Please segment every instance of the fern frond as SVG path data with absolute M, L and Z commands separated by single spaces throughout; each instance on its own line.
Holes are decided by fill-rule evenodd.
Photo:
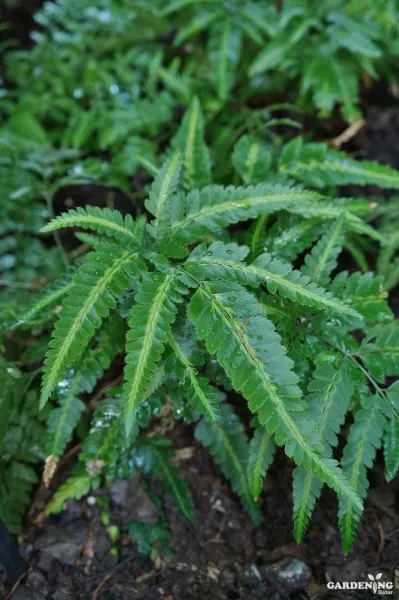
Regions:
M 342 249 L 345 232 L 345 222 L 346 216 L 344 212 L 332 227 L 320 239 L 309 254 L 306 255 L 304 260 L 305 264 L 301 271 L 311 279 L 315 283 L 322 285 L 328 285 L 331 273 L 337 265 L 337 259 Z
M 319 367 L 315 372 L 313 378 L 308 387 L 309 394 L 306 399 L 308 406 L 308 419 L 316 424 L 317 434 L 331 457 L 331 451 L 338 443 L 337 434 L 344 421 L 352 393 L 352 386 L 349 379 L 345 373 L 343 362 L 338 370 L 330 365 Z M 321 481 L 310 472 L 300 467 L 296 467 L 293 476 L 294 524 L 294 533 L 297 544 L 301 541 L 305 533 L 316 502 L 320 495 L 323 485 Z
M 385 470 L 387 482 L 393 480 L 399 469 L 399 419 L 395 416 L 389 421 L 384 438 L 384 448 Z
M 134 424 L 136 411 L 151 380 L 160 360 L 170 334 L 171 326 L 175 319 L 177 311 L 176 304 L 182 301 L 183 295 L 187 292 L 187 288 L 182 282 L 182 278 L 178 271 L 171 269 L 167 274 L 150 274 L 146 275 L 136 295 L 135 302 L 130 312 L 128 321 L 130 329 L 127 335 L 127 355 L 126 359 L 124 392 L 125 402 L 125 425 L 128 436 Z
M 317 215 L 317 206 L 321 196 L 315 192 L 304 190 L 302 186 L 272 182 L 246 187 L 224 187 L 217 185 L 211 185 L 199 190 L 193 190 L 184 198 L 173 198 L 175 207 L 174 212 L 176 216 L 172 223 L 171 234 L 186 243 L 193 242 L 200 235 L 208 233 L 237 222 L 255 218 L 261 214 L 271 213 L 280 210 L 292 211 L 306 215 L 311 211 Z M 337 216 L 332 206 L 329 217 L 325 215 L 326 208 L 324 203 L 320 207 L 323 218 L 332 218 L 331 211 Z
M 71 292 L 73 285 L 69 278 L 63 277 L 63 278 L 44 287 L 45 288 L 37 293 L 34 299 L 30 304 L 29 308 L 24 312 L 22 314 L 18 321 L 12 325 L 11 329 L 15 329 L 23 325 L 30 325 L 35 318 L 57 305 L 63 297 Z
M 399 373 L 399 324 L 395 322 L 381 326 L 377 326 L 369 331 L 367 335 L 363 340 L 359 351 L 359 355 L 366 365 L 373 376 L 379 381 L 385 382 L 385 376 L 397 376 Z
M 364 317 L 365 324 L 370 325 L 375 325 L 375 323 L 392 321 L 393 314 L 387 301 L 388 295 L 383 286 L 383 281 L 381 277 L 375 275 L 371 272 L 363 273 L 357 272 L 350 275 L 346 272 L 341 272 L 332 282 L 329 289 L 337 296 L 341 298 Z
M 235 81 L 237 68 L 240 60 L 241 46 L 241 33 L 239 29 L 235 27 L 231 19 L 227 18 L 219 21 L 212 26 L 209 33 L 208 52 L 209 61 L 211 66 L 211 78 L 221 101 L 226 101 L 233 86 Z
M 98 232 L 119 239 L 122 235 L 127 241 L 140 242 L 137 238 L 136 224 L 129 214 L 124 218 L 119 211 L 106 208 L 102 209 L 95 206 L 89 206 L 85 209 L 81 208 L 73 209 L 66 213 L 64 213 L 54 219 L 40 230 L 43 233 L 51 232 L 64 227 L 81 227 L 85 229 L 91 229 Z
M 116 247 L 104 242 L 97 250 L 88 254 L 73 278 L 73 287 L 65 302 L 54 329 L 44 365 L 41 401 L 41 407 L 45 404 L 64 371 L 76 361 L 82 354 L 95 331 L 100 325 L 102 321 L 116 305 L 116 300 L 128 286 L 131 278 L 137 275 L 143 268 L 143 264 L 137 252 Z
M 305 143 L 302 137 L 298 136 L 283 147 L 279 163 L 279 170 L 306 183 L 320 187 L 335 185 L 340 186 L 349 184 L 360 185 L 376 185 L 382 188 L 399 189 L 399 173 L 388 166 L 372 161 L 360 161 L 349 158 L 345 152 L 329 149 L 327 145 L 322 143 Z
M 188 398 L 195 410 L 213 422 L 217 421 L 220 417 L 218 404 L 219 404 L 219 392 L 211 386 L 205 377 L 198 375 L 197 371 L 191 363 L 182 343 L 172 332 L 169 338 L 169 344 L 177 359 L 181 367 L 176 369 L 176 373 L 182 383 L 184 389 L 188 396 Z
M 275 449 L 275 446 L 272 437 L 269 433 L 266 428 L 258 426 L 255 430 L 250 443 L 249 454 L 247 469 L 247 474 L 250 490 L 254 500 L 258 500 L 263 487 L 263 482 L 268 468 L 272 462 Z
M 364 397 L 361 408 L 356 412 L 354 423 L 351 428 L 347 444 L 344 449 L 343 456 L 341 463 L 345 474 L 360 498 L 365 499 L 369 485 L 367 477 L 367 469 L 372 467 L 375 458 L 376 452 L 380 447 L 385 426 L 385 419 L 383 401 L 379 395 Z M 347 498 L 339 498 L 339 521 L 344 555 L 348 554 L 353 542 L 362 512 Z
M 202 187 L 208 185 L 211 180 L 211 166 L 209 152 L 205 142 L 204 131 L 204 121 L 199 100 L 194 97 L 183 119 L 181 126 L 171 142 L 171 146 L 174 151 L 181 153 L 184 166 L 184 179 L 187 188 Z
M 158 229 L 162 227 L 167 217 L 170 210 L 170 200 L 171 196 L 175 191 L 177 187 L 181 168 L 181 161 L 180 154 L 175 154 L 165 163 L 156 176 L 150 190 L 149 197 L 145 202 L 146 208 L 156 219 L 146 227 L 156 239 L 158 236 Z
M 160 439 L 158 444 L 154 443 L 150 445 L 150 450 L 152 454 L 153 458 L 151 466 L 151 475 L 155 477 L 161 477 L 164 487 L 172 496 L 179 510 L 186 519 L 192 522 L 195 520 L 195 514 L 194 507 L 187 483 L 179 476 L 179 472 L 177 468 L 169 463 L 173 455 L 169 448 L 170 443 L 166 445 L 161 443 L 167 441 Z
M 244 507 L 253 520 L 258 525 L 261 521 L 261 515 L 258 507 L 252 498 L 246 473 L 246 467 L 249 455 L 249 444 L 242 424 L 228 403 L 222 403 L 220 410 L 222 418 L 220 422 L 210 423 L 206 419 L 202 419 L 195 429 L 195 436 L 203 445 L 207 446 L 226 477 L 230 482 L 234 490 L 240 498 Z
M 207 283 L 200 286 L 188 305 L 188 315 L 196 328 L 198 337 L 205 340 L 208 351 L 216 354 L 219 362 L 223 367 L 236 390 L 242 393 L 247 399 L 252 412 L 258 412 L 260 423 L 268 428 L 269 433 L 273 434 L 277 443 L 285 446 L 286 454 L 293 458 L 297 464 L 301 464 L 339 493 L 345 495 L 360 509 L 360 503 L 334 460 L 322 457 L 316 448 L 317 438 L 313 425 L 304 416 L 305 405 L 300 399 L 300 391 L 297 385 L 297 377 L 292 371 L 292 362 L 287 356 L 273 325 L 267 318 L 264 310 L 255 297 L 237 284 Z
M 113 359 L 119 351 L 123 341 L 125 329 L 121 320 L 117 319 L 112 319 L 100 334 L 95 347 L 87 352 L 78 368 L 65 376 L 58 385 L 58 406 L 49 412 L 47 429 L 48 435 L 46 449 L 47 455 L 56 460 L 62 455 L 85 407 L 83 403 L 78 396 L 82 393 L 90 393 L 103 373 L 110 365 Z
M 262 140 L 246 135 L 243 135 L 235 145 L 232 156 L 233 166 L 242 178 L 245 184 L 257 184 L 266 179 L 269 173 L 271 165 L 271 154 Z
M 291 265 L 272 257 L 270 254 L 264 253 L 248 266 L 240 261 L 239 252 L 244 258 L 248 251 L 246 247 L 239 248 L 236 244 L 225 245 L 220 242 L 215 242 L 206 251 L 203 246 L 197 247 L 186 262 L 185 266 L 188 271 L 198 277 L 220 280 L 235 280 L 242 284 L 256 287 L 265 282 L 271 295 L 277 292 L 283 297 L 307 306 L 314 307 L 322 310 L 326 309 L 337 313 L 359 319 L 361 315 L 338 299 L 333 297 L 331 293 L 319 287 L 306 276 L 293 269 Z
M 81 468 L 78 468 L 58 489 L 47 505 L 45 510 L 48 515 L 55 514 L 65 510 L 67 501 L 73 499 L 77 500 L 88 494 L 92 488 L 98 487 L 99 483 L 99 477 L 94 477 Z
M 281 259 L 293 262 L 297 256 L 303 252 L 308 248 L 316 241 L 320 234 L 320 222 L 318 218 L 300 219 L 294 215 L 284 214 L 279 215 L 275 224 L 271 228 L 263 250 L 271 253 L 277 256 Z

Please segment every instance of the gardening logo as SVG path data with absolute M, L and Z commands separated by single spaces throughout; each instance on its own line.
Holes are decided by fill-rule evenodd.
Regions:
M 383 574 L 379 573 L 375 575 L 369 574 L 367 575 L 368 579 L 367 581 L 361 581 L 357 582 L 353 581 L 349 582 L 328 582 L 326 587 L 332 590 L 371 590 L 376 595 L 392 595 L 394 590 L 394 583 L 391 581 L 381 581 Z

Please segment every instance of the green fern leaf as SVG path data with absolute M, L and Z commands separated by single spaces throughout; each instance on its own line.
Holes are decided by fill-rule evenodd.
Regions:
M 64 213 L 54 219 L 40 230 L 43 233 L 51 232 L 64 227 L 81 227 L 85 229 L 91 229 L 98 232 L 115 238 L 119 240 L 123 237 L 130 242 L 134 241 L 139 243 L 137 236 L 136 225 L 131 216 L 127 214 L 124 219 L 119 211 L 106 208 L 104 209 L 94 206 L 89 206 L 85 209 L 80 207 L 69 211 L 68 213 Z
M 331 273 L 337 265 L 337 259 L 342 249 L 344 238 L 345 221 L 346 217 L 344 212 L 334 225 L 328 232 L 324 234 L 313 248 L 311 252 L 304 257 L 305 264 L 301 271 L 306 275 L 315 283 L 322 285 L 328 285 Z
M 311 211 L 314 214 L 318 214 L 318 201 L 321 197 L 318 193 L 304 190 L 301 186 L 271 182 L 247 187 L 224 187 L 216 185 L 211 185 L 199 190 L 193 190 L 186 197 L 174 198 L 174 212 L 176 216 L 172 223 L 171 234 L 186 244 L 192 242 L 200 235 L 208 233 L 237 222 L 255 218 L 261 214 L 266 214 L 281 210 L 292 211 L 306 215 Z M 334 218 L 337 214 L 333 207 L 329 207 L 323 203 L 319 208 L 322 218 Z
M 187 292 L 187 288 L 182 282 L 182 278 L 178 271 L 172 270 L 165 274 L 147 274 L 136 296 L 134 304 L 129 314 L 129 323 L 130 329 L 127 336 L 127 355 L 126 359 L 124 392 L 125 402 L 125 424 L 127 436 L 129 435 L 135 422 L 135 414 L 155 372 L 170 334 L 171 326 L 175 319 L 177 313 L 176 304 L 181 302 L 183 295 Z
M 357 272 L 350 275 L 346 272 L 341 272 L 333 281 L 330 288 L 333 294 L 341 298 L 364 317 L 365 324 L 370 325 L 375 325 L 376 323 L 392 321 L 393 315 L 387 300 L 388 295 L 383 286 L 383 281 L 381 277 L 375 275 L 371 272 L 363 273 Z
M 247 470 L 247 474 L 250 490 L 254 500 L 258 500 L 263 487 L 263 482 L 268 468 L 272 462 L 275 449 L 275 446 L 272 438 L 266 428 L 262 427 L 257 427 L 250 443 L 249 456 Z
M 380 448 L 385 424 L 383 401 L 379 395 L 365 397 L 362 403 L 362 407 L 355 415 L 355 419 L 350 431 L 347 444 L 344 449 L 342 461 L 342 467 L 352 486 L 363 500 L 366 496 L 369 485 L 367 477 L 367 468 L 371 468 L 375 459 L 376 451 Z M 348 554 L 353 542 L 362 511 L 352 504 L 351 499 L 341 497 L 339 503 L 339 521 L 344 554 Z
M 181 168 L 181 163 L 180 154 L 175 154 L 172 158 L 165 163 L 155 178 L 150 190 L 149 198 L 144 202 L 147 209 L 155 218 L 154 222 L 149 224 L 147 227 L 150 233 L 156 238 L 158 237 L 158 229 L 162 227 L 170 209 L 170 200 L 171 196 L 175 191 L 178 184 L 179 176 Z
M 194 408 L 212 422 L 217 421 L 220 417 L 218 405 L 219 401 L 219 393 L 211 386 L 206 378 L 198 375 L 197 371 L 193 365 L 192 365 L 182 342 L 172 333 L 169 338 L 169 344 L 175 355 L 181 368 L 175 368 L 176 374 L 181 381 L 184 389 L 187 394 L 190 401 Z
M 82 393 L 90 393 L 94 388 L 97 382 L 111 363 L 123 344 L 125 329 L 121 320 L 117 319 L 112 319 L 100 334 L 95 347 L 87 352 L 78 368 L 70 373 L 59 383 L 57 399 L 59 405 L 49 413 L 47 430 L 48 436 L 46 448 L 47 456 L 54 459 L 62 456 L 66 446 L 69 441 L 83 411 L 85 406 L 78 396 Z
M 226 101 L 233 86 L 235 81 L 237 68 L 240 60 L 241 46 L 241 31 L 235 27 L 231 19 L 227 18 L 212 25 L 209 33 L 208 52 L 209 60 L 211 67 L 211 78 L 221 101 Z
M 349 379 L 346 375 L 343 363 L 337 370 L 331 365 L 320 366 L 314 374 L 313 378 L 308 387 L 309 394 L 306 399 L 308 406 L 308 419 L 317 424 L 317 433 L 322 443 L 326 445 L 330 456 L 331 450 L 338 444 L 337 434 L 344 421 L 352 393 L 352 387 Z M 294 522 L 294 533 L 297 544 L 301 541 L 305 533 L 316 502 L 320 495 L 323 485 L 321 481 L 310 472 L 300 467 L 296 467 L 293 476 Z
M 36 318 L 49 310 L 60 302 L 63 297 L 70 293 L 73 287 L 73 283 L 67 278 L 65 277 L 48 285 L 42 290 L 39 291 L 27 310 L 23 312 L 18 321 L 12 325 L 11 329 L 15 329 L 23 325 L 31 325 Z
M 307 306 L 328 310 L 357 319 L 361 319 L 361 315 L 338 299 L 333 297 L 331 293 L 319 287 L 306 276 L 293 269 L 291 265 L 275 258 L 265 252 L 249 265 L 239 262 L 241 257 L 245 257 L 248 251 L 246 247 L 239 248 L 236 244 L 225 245 L 220 242 L 215 242 L 206 251 L 202 245 L 195 249 L 185 264 L 186 269 L 197 278 L 207 278 L 213 280 L 235 280 L 242 284 L 256 287 L 265 282 L 271 295 L 277 292 L 283 297 Z M 239 251 L 241 256 L 237 256 Z
M 84 261 L 74 276 L 72 290 L 66 300 L 52 334 L 52 339 L 46 355 L 44 367 L 41 400 L 41 407 L 45 404 L 64 371 L 74 363 L 82 354 L 95 331 L 100 325 L 102 321 L 116 305 L 116 300 L 129 285 L 130 278 L 136 276 L 143 267 L 143 263 L 136 252 L 119 248 L 104 242 L 97 250 L 87 255 Z
M 367 335 L 363 340 L 359 352 L 360 356 L 368 368 L 371 374 L 379 381 L 385 382 L 385 376 L 397 376 L 399 373 L 399 328 L 398 323 L 394 322 L 381 326 L 377 326 L 369 331 Z
M 98 487 L 100 479 L 89 474 L 81 467 L 64 482 L 58 489 L 47 505 L 45 510 L 48 515 L 55 514 L 65 510 L 67 501 L 71 499 L 75 499 L 77 500 L 88 494 L 92 488 Z
M 260 423 L 268 428 L 269 433 L 274 435 L 277 444 L 284 445 L 287 455 L 312 472 L 340 494 L 346 496 L 360 509 L 359 501 L 334 460 L 322 457 L 316 448 L 317 436 L 313 426 L 304 416 L 305 405 L 300 399 L 300 391 L 297 385 L 297 377 L 292 371 L 292 362 L 287 356 L 273 325 L 267 318 L 264 310 L 255 297 L 237 284 L 209 283 L 201 285 L 191 300 L 188 307 L 188 315 L 196 328 L 198 337 L 205 340 L 208 351 L 216 354 L 219 362 L 223 367 L 236 390 L 240 392 L 247 398 L 251 411 L 258 412 Z
M 48 431 L 47 456 L 52 458 L 52 463 L 56 466 L 57 458 L 61 456 L 64 451 L 67 444 L 85 408 L 84 403 L 76 396 L 79 392 L 79 385 L 81 378 L 81 373 L 77 372 L 72 378 L 65 378 L 60 382 L 58 396 L 59 402 L 59 406 L 50 412 L 48 422 Z M 51 480 L 52 473 L 49 478 Z
M 260 524 L 262 518 L 258 507 L 252 498 L 246 474 L 246 469 L 249 453 L 249 444 L 242 425 L 240 421 L 228 404 L 223 403 L 220 408 L 222 418 L 220 422 L 210 423 L 203 418 L 197 426 L 195 432 L 196 439 L 209 448 L 211 453 L 241 500 L 244 507 L 255 523 Z
M 279 163 L 279 171 L 296 178 L 308 185 L 320 187 L 335 185 L 339 186 L 352 184 L 357 185 L 376 185 L 382 188 L 399 189 L 399 173 L 388 166 L 371 161 L 360 161 L 351 159 L 343 152 L 329 149 L 327 145 L 322 143 L 305 143 L 302 137 L 298 136 L 283 147 Z
M 160 476 L 162 479 L 164 487 L 172 496 L 177 506 L 184 517 L 192 523 L 195 519 L 194 507 L 187 483 L 182 478 L 178 476 L 178 469 L 169 463 L 172 454 L 168 449 L 169 443 L 166 447 L 163 443 L 167 440 L 158 439 L 156 443 L 151 444 L 150 447 L 153 459 L 151 466 L 151 475 L 155 477 Z
M 264 143 L 256 138 L 245 135 L 238 140 L 233 149 L 232 161 L 235 169 L 242 178 L 245 184 L 256 184 L 265 180 L 269 174 L 272 157 L 271 153 Z
M 208 185 L 211 180 L 211 166 L 209 152 L 205 142 L 204 133 L 204 121 L 199 100 L 195 97 L 192 101 L 189 108 L 184 117 L 181 126 L 171 142 L 171 146 L 174 151 L 180 153 L 183 159 L 184 169 L 184 179 L 187 188 L 202 187 Z
M 399 469 L 399 419 L 395 416 L 388 424 L 384 439 L 384 454 L 386 470 L 386 479 L 389 481 L 393 480 Z

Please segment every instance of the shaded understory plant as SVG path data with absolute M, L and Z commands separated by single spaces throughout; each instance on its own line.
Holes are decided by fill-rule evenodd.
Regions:
M 384 448 L 388 481 L 398 471 L 397 433 L 399 408 L 396 383 L 387 388 L 387 377 L 398 373 L 398 328 L 388 305 L 381 278 L 371 273 L 337 271 L 337 260 L 348 234 L 380 240 L 380 234 L 356 214 L 361 203 L 327 197 L 279 175 L 254 185 L 222 187 L 216 184 L 184 191 L 192 167 L 175 152 L 157 173 L 144 205 L 152 219 L 123 217 L 118 211 L 89 207 L 62 214 L 43 228 L 44 233 L 71 226 L 93 231 L 79 235 L 92 247 L 68 279 L 45 294 L 19 322 L 26 324 L 33 315 L 50 309 L 54 302 L 62 305 L 52 335 L 43 368 L 41 407 L 57 402 L 49 417 L 45 479 L 49 481 L 85 407 L 78 396 L 93 389 L 95 382 L 125 344 L 124 384 L 112 389 L 95 409 L 76 472 L 58 489 L 48 511 L 58 511 L 69 497 L 82 497 L 105 476 L 109 478 L 138 469 L 161 477 L 187 518 L 193 518 L 193 507 L 184 484 L 171 467 L 168 444 L 146 433 L 152 415 L 167 410 L 196 424 L 195 435 L 211 451 L 255 522 L 261 520 L 257 501 L 276 445 L 281 445 L 296 465 L 293 480 L 295 538 L 301 541 L 324 483 L 336 491 L 339 501 L 339 516 L 344 552 L 350 551 L 368 489 L 366 471 L 373 464 L 378 447 Z M 255 421 L 251 442 L 224 394 L 232 387 L 246 400 Z M 340 462 L 333 456 L 341 428 L 348 414 L 352 423 Z M 256 219 L 247 247 L 240 239 L 248 230 L 233 232 L 230 225 Z M 206 146 L 198 144 L 195 166 L 207 170 Z M 281 248 L 281 235 L 291 237 L 289 262 Z M 126 331 L 126 344 L 118 337 Z M 395 176 L 387 167 L 384 174 Z
M 325 483 L 337 492 L 344 553 L 350 551 L 368 491 L 367 471 L 374 463 L 377 449 L 383 449 L 387 481 L 393 480 L 399 465 L 399 387 L 393 379 L 399 372 L 399 329 L 388 303 L 388 292 L 399 283 L 398 236 L 393 223 L 399 212 L 397 198 L 341 197 L 340 185 L 370 185 L 399 190 L 399 174 L 388 167 L 355 159 L 305 135 L 292 136 L 301 124 L 292 119 L 292 105 L 259 103 L 266 92 L 301 81 L 294 108 L 311 105 L 325 116 L 340 102 L 346 119 L 358 118 L 357 98 L 360 78 L 382 73 L 390 79 L 398 45 L 391 43 L 396 27 L 388 17 L 398 9 L 387 0 L 378 13 L 365 2 L 324 3 L 309 15 L 308 2 L 285 2 L 263 8 L 254 3 L 173 1 L 169 3 L 143 2 L 133 12 L 128 0 L 61 0 L 43 5 L 32 49 L 7 53 L 6 79 L 13 84 L 1 87 L 0 228 L 0 326 L 2 334 L 0 456 L 0 517 L 16 532 L 44 462 L 44 483 L 48 486 L 71 444 L 81 443 L 77 466 L 46 507 L 49 514 L 63 510 L 68 499 L 84 497 L 104 483 L 138 473 L 161 480 L 184 517 L 193 521 L 196 512 L 188 486 L 181 476 L 167 432 L 176 420 L 193 424 L 196 440 L 208 447 L 254 522 L 260 523 L 263 482 L 278 445 L 295 465 L 293 476 L 294 534 L 301 541 Z M 144 553 L 155 544 L 169 548 L 163 516 L 154 529 L 131 523 L 130 532 Z M 95 195 L 105 190 L 107 208 L 75 206 L 74 186 L 87 186 Z M 62 244 L 67 227 L 74 228 L 79 245 L 72 250 Z M 63 194 L 72 210 L 54 218 L 55 202 Z M 116 193 L 126 199 L 124 213 L 112 209 Z M 238 418 L 248 408 L 251 424 Z M 26 300 L 31 291 L 38 291 L 32 303 Z

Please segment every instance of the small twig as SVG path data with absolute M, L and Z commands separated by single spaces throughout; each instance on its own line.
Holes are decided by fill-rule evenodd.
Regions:
M 360 130 L 366 125 L 366 121 L 364 119 L 360 119 L 352 123 L 349 127 L 348 127 L 339 135 L 331 140 L 328 144 L 335 148 L 339 149 L 342 145 L 350 141 L 354 137 L 355 137 Z
M 109 580 L 114 574 L 117 571 L 112 571 L 114 572 L 107 573 L 103 578 L 99 584 L 94 591 L 92 596 L 92 600 L 97 600 L 101 591 L 101 590 Z
M 29 568 L 29 569 L 22 574 L 13 586 L 9 593 L 6 597 L 5 600 L 9 600 L 17 589 L 24 578 L 32 571 L 32 567 Z

